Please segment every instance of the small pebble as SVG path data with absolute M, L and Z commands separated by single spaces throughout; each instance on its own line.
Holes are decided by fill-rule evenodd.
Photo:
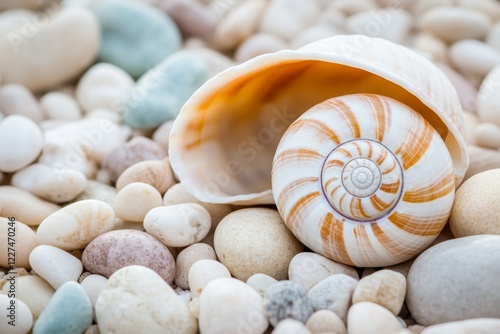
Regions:
M 500 332 L 500 319 L 486 318 L 482 318 L 478 319 L 473 319 L 451 322 L 430 326 L 424 329 L 421 333 L 424 334 L 467 334 L 471 333 L 484 334 L 494 334 Z
M 465 39 L 452 44 L 449 50 L 450 63 L 457 68 L 463 73 L 469 75 L 474 75 L 482 77 L 486 76 L 490 71 L 498 65 L 500 65 L 500 52 L 482 41 L 470 39 Z
M 481 122 L 490 122 L 500 126 L 500 88 L 498 84 L 500 80 L 500 64 L 490 71 L 482 82 L 478 92 L 477 109 L 478 116 Z
M 266 289 L 272 285 L 278 282 L 278 281 L 270 276 L 263 274 L 258 273 L 253 275 L 247 279 L 246 283 L 259 293 L 263 298 L 265 294 Z
M 173 124 L 174 120 L 170 120 L 165 122 L 158 127 L 153 134 L 152 137 L 153 140 L 162 147 L 165 152 L 168 152 L 169 144 L 169 137 Z
M 306 327 L 309 329 L 312 334 L 329 332 L 333 332 L 339 334 L 347 334 L 347 330 L 345 325 L 341 318 L 335 313 L 331 311 L 327 310 L 319 310 L 312 314 L 306 323 Z
M 2 242 L 0 245 L 0 267 L 8 268 L 12 261 L 11 259 L 9 262 L 8 249 L 11 248 L 15 248 L 14 266 L 19 267 L 30 269 L 29 256 L 31 252 L 38 244 L 35 233 L 30 227 L 23 223 L 15 220 L 2 217 L 0 217 L 0 239 Z M 9 235 L 12 235 L 11 231 L 14 231 L 14 237 L 9 239 Z M 14 216 L 9 218 L 15 218 Z
M 43 111 L 47 118 L 52 119 L 60 119 L 73 121 L 81 118 L 81 112 L 79 107 L 76 101 L 70 96 L 66 94 L 58 92 L 51 92 L 44 95 L 40 100 L 40 105 Z
M 167 189 L 175 184 L 174 176 L 168 159 L 166 158 L 160 160 L 141 161 L 129 167 L 121 174 L 116 183 L 116 189 L 119 191 L 128 184 L 135 182 L 140 182 L 148 184 L 156 188 L 161 195 L 165 193 Z
M 153 209 L 162 205 L 162 198 L 160 192 L 152 186 L 148 184 L 139 182 L 135 182 L 129 184 L 119 191 L 114 201 L 113 208 L 117 216 L 118 217 L 124 220 L 135 222 L 142 222 L 147 214 Z M 166 239 L 169 236 L 165 236 Z
M 370 302 L 361 302 L 355 304 L 349 309 L 347 323 L 347 328 L 349 328 L 349 334 L 375 334 L 396 333 L 403 328 L 396 317 L 387 309 L 377 304 Z
M 413 42 L 413 47 L 420 51 L 430 55 L 433 60 L 441 62 L 447 62 L 447 45 L 441 40 L 433 35 L 429 33 L 423 32 L 418 34 L 415 38 Z
M 40 106 L 30 90 L 23 86 L 18 84 L 6 84 L 0 87 L 0 109 L 5 116 L 12 115 L 19 115 L 24 116 L 38 124 L 44 119 L 44 115 Z
M 210 41 L 217 23 L 217 18 L 214 12 L 208 10 L 201 4 L 197 1 L 191 0 L 172 0 L 163 2 L 159 7 L 163 10 L 173 19 L 184 36 L 196 36 Z
M 87 185 L 83 192 L 75 199 L 75 202 L 90 199 L 99 200 L 113 206 L 113 204 L 117 194 L 116 188 L 102 183 L 94 180 L 88 180 Z
M 481 123 L 476 126 L 474 130 L 474 141 L 476 144 L 486 148 L 496 149 L 500 148 L 500 128 L 497 124 L 485 122 L 486 123 Z
M 495 22 L 489 31 L 486 40 L 487 43 L 492 46 L 499 51 L 500 51 L 500 22 Z
M 206 244 L 202 243 L 196 243 L 187 247 L 180 252 L 179 253 L 176 258 L 176 271 L 174 281 L 175 285 L 183 289 L 189 289 L 189 272 L 193 264 L 199 260 L 205 259 L 216 260 L 215 252 L 212 247 Z
M 474 145 L 468 145 L 468 151 L 470 163 L 464 178 L 464 181 L 468 180 L 471 177 L 479 173 L 493 169 L 500 168 L 500 152 L 497 150 L 482 148 L 478 146 Z
M 33 317 L 30 310 L 25 303 L 18 299 L 14 298 L 10 298 L 6 295 L 0 294 L 0 308 L 2 312 L 0 316 L 0 332 L 3 334 L 24 334 L 29 332 L 32 326 L 33 322 Z
M 191 267 L 188 274 L 189 280 L 189 287 L 191 291 L 193 298 L 197 297 L 202 294 L 203 290 L 208 283 L 218 278 L 225 277 L 232 277 L 229 271 L 224 265 L 217 261 L 209 259 L 201 259 L 194 263 Z
M 92 309 L 92 314 L 93 320 L 96 320 L 95 308 L 95 304 L 97 299 L 106 286 L 108 279 L 103 276 L 99 275 L 90 274 L 81 281 L 81 285 L 84 289 L 88 296 L 91 303 Z
M 310 334 L 311 332 L 302 322 L 292 319 L 285 319 L 281 321 L 277 324 L 277 325 L 272 332 L 272 334 Z
M 170 251 L 160 242 L 149 234 L 135 230 L 115 230 L 103 234 L 94 239 L 84 250 L 82 260 L 86 269 L 92 273 L 102 275 L 109 278 L 115 272 L 121 268 L 133 265 L 141 265 L 149 268 L 158 273 L 169 285 L 173 282 L 175 271 L 175 261 Z
M 296 283 L 291 281 L 281 281 L 267 288 L 264 298 L 264 307 L 268 314 L 269 321 L 272 326 L 276 326 L 281 321 L 285 319 L 294 319 L 299 321 L 305 323 L 314 311 L 312 303 L 310 299 L 307 295 L 307 291 L 303 287 Z
M 274 35 L 266 33 L 257 33 L 248 38 L 242 43 L 240 44 L 235 53 L 234 58 L 237 62 L 241 63 L 260 55 L 263 54 L 275 52 L 283 49 L 287 49 L 288 47 L 287 43 L 282 39 Z

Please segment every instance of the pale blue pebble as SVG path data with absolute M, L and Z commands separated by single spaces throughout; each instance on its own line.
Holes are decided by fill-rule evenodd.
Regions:
M 97 4 L 93 9 L 99 21 L 101 29 L 101 47 L 99 53 L 99 57 L 101 61 L 113 64 L 128 72 L 132 77 L 137 78 L 158 64 L 168 56 L 181 48 L 182 40 L 179 30 L 173 21 L 168 15 L 149 5 L 134 1 L 106 0 Z
M 140 78 L 136 85 L 122 105 L 123 119 L 125 123 L 134 128 L 144 129 L 156 127 L 167 121 L 175 119 L 184 104 L 197 89 L 208 79 L 209 69 L 205 62 L 191 53 L 184 51 L 180 51 L 170 57 Z
M 82 334 L 92 323 L 92 308 L 90 300 L 86 292 L 80 284 L 71 281 L 62 285 L 55 293 L 38 319 L 33 330 L 33 334 Z

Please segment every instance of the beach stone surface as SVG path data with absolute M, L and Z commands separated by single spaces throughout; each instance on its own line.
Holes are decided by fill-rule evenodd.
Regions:
M 172 186 L 176 183 L 168 158 L 160 160 L 141 161 L 129 167 L 121 174 L 116 183 L 116 189 L 119 191 L 128 184 L 135 182 L 140 182 L 148 184 L 154 187 L 162 195 Z
M 291 281 L 281 281 L 270 286 L 266 291 L 264 297 L 264 307 L 267 312 L 269 321 L 272 326 L 276 326 L 281 321 L 285 319 L 292 319 L 297 320 L 305 324 L 314 311 L 311 299 L 308 297 L 307 292 L 303 287 L 296 283 Z

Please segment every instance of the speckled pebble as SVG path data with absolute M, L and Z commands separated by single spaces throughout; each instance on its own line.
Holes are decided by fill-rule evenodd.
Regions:
M 124 220 L 135 222 L 142 222 L 147 214 L 153 209 L 162 205 L 162 200 L 161 195 L 156 188 L 148 184 L 139 182 L 134 182 L 127 185 L 119 191 L 114 201 L 113 208 L 117 216 L 118 217 Z
M 0 332 L 3 334 L 24 334 L 29 332 L 32 326 L 33 322 L 33 317 L 30 310 L 24 302 L 15 298 L 10 298 L 6 295 L 0 294 L 0 308 L 2 311 L 0 314 Z
M 0 87 L 0 109 L 4 116 L 13 115 L 21 115 L 26 117 L 37 123 L 41 122 L 44 118 L 44 116 L 41 108 L 31 91 L 24 86 L 17 84 L 6 84 Z
M 303 287 L 296 283 L 291 281 L 281 281 L 267 288 L 264 298 L 264 307 L 267 311 L 270 324 L 275 326 L 282 320 L 290 318 L 305 323 L 314 311 L 312 303 L 310 299 L 307 295 L 307 291 Z
M 43 111 L 47 118 L 51 119 L 55 119 L 70 120 L 72 121 L 80 119 L 82 115 L 81 114 L 80 108 L 75 100 L 70 96 L 64 93 L 56 92 L 51 92 L 44 95 L 40 100 L 40 105 Z
M 129 167 L 121 174 L 116 183 L 116 189 L 119 191 L 125 186 L 133 182 L 140 182 L 148 184 L 156 188 L 161 195 L 165 193 L 167 189 L 175 184 L 174 176 L 168 159 L 165 158 L 161 160 L 152 160 L 139 162 Z
M 11 220 L 4 217 L 0 217 L 0 240 L 3 240 L 0 244 L 0 267 L 9 268 L 8 252 L 8 248 L 15 248 L 15 263 L 16 267 L 22 267 L 28 269 L 30 268 L 29 260 L 29 256 L 31 252 L 38 244 L 35 233 L 30 227 L 23 223 L 15 220 Z M 10 233 L 12 236 L 12 228 L 14 228 L 14 232 L 15 238 L 8 238 Z M 15 239 L 14 243 L 11 242 Z
M 311 334 L 311 332 L 302 322 L 292 319 L 285 319 L 281 321 L 277 324 L 277 325 L 272 332 L 272 334 Z
M 221 263 L 217 261 L 209 259 L 201 259 L 194 263 L 191 267 L 188 275 L 189 279 L 189 287 L 191 291 L 193 298 L 197 297 L 202 294 L 204 288 L 209 282 L 222 277 L 231 277 L 229 270 Z
M 277 280 L 265 274 L 258 273 L 253 275 L 247 279 L 246 283 L 259 293 L 263 298 L 266 290 L 272 285 L 278 282 Z
M 175 271 L 175 261 L 169 250 L 161 243 L 156 239 L 148 234 L 137 230 L 117 230 L 105 233 L 94 239 L 84 250 L 82 260 L 86 269 L 95 274 L 99 274 L 109 278 L 116 271 L 121 268 L 132 265 L 141 265 L 150 268 L 160 275 L 169 285 L 173 282 Z
M 187 247 L 180 252 L 179 253 L 176 258 L 176 271 L 175 275 L 174 282 L 178 287 L 185 289 L 189 289 L 189 272 L 192 266 L 196 261 L 204 259 L 216 260 L 215 250 L 209 245 L 202 243 L 196 243 Z
M 311 315 L 306 323 L 306 327 L 309 329 L 312 334 L 320 333 L 331 332 L 338 334 L 347 334 L 347 330 L 345 325 L 341 318 L 335 313 L 331 311 L 327 310 L 319 310 Z

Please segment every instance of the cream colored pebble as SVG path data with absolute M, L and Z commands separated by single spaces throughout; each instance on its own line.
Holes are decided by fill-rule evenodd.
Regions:
M 335 313 L 331 311 L 327 310 L 319 310 L 312 314 L 306 322 L 306 326 L 310 331 L 313 334 L 329 332 L 333 332 L 339 334 L 346 334 L 347 330 L 345 325 L 340 317 Z
M 312 332 L 301 322 L 297 320 L 290 318 L 282 320 L 278 323 L 272 332 L 272 334 L 311 334 Z
M 395 333 L 403 329 L 395 315 L 385 308 L 377 304 L 370 302 L 361 302 L 352 305 L 348 312 L 347 327 L 349 330 L 349 334 L 389 333 Z
M 489 123 L 480 123 L 475 127 L 474 132 L 474 142 L 478 145 L 487 148 L 496 149 L 500 148 L 500 128 L 497 124 Z
M 161 160 L 156 160 L 142 161 L 135 164 L 126 169 L 119 177 L 116 183 L 116 188 L 118 191 L 127 185 L 134 182 L 140 182 L 148 184 L 157 189 L 159 193 L 163 195 L 168 189 L 176 183 L 174 177 L 168 158 L 165 158 Z
M 179 287 L 183 289 L 189 289 L 189 283 L 188 279 L 189 271 L 194 263 L 201 259 L 205 259 L 216 260 L 216 257 L 214 249 L 211 246 L 204 243 L 196 243 L 187 247 L 180 252 L 179 253 L 176 258 L 176 270 L 174 280 L 175 284 Z
M 38 244 L 35 233 L 29 226 L 21 222 L 14 220 L 15 217 L 8 218 L 0 217 L 0 267 L 9 268 L 10 264 L 27 269 L 30 269 L 29 257 L 31 252 Z M 14 254 L 8 254 L 12 252 L 8 249 L 15 249 Z M 15 259 L 14 263 L 12 263 L 12 259 Z
M 117 216 L 124 220 L 135 222 L 142 222 L 149 211 L 154 208 L 162 205 L 162 201 L 161 194 L 153 186 L 143 183 L 135 182 L 129 184 L 119 191 L 114 202 L 113 207 Z
M 229 270 L 221 263 L 217 261 L 208 259 L 203 259 L 194 263 L 189 271 L 189 284 L 191 292 L 193 298 L 195 298 L 202 294 L 204 287 L 210 282 L 218 278 L 225 277 L 231 277 Z
M 85 290 L 91 302 L 93 313 L 93 319 L 96 320 L 95 305 L 97 299 L 101 293 L 104 289 L 108 281 L 106 277 L 99 275 L 95 274 L 91 274 L 81 281 L 81 285 Z
M 44 118 L 43 112 L 33 94 L 24 86 L 17 84 L 6 84 L 0 87 L 0 110 L 5 116 L 12 115 L 21 115 L 26 117 L 37 123 L 41 122 Z
M 10 298 L 6 295 L 0 294 L 0 309 L 2 309 L 2 315 L 0 318 L 0 332 L 6 334 L 23 334 L 29 332 L 33 324 L 33 317 L 30 310 L 26 304 L 20 300 L 16 298 Z M 13 310 L 9 309 L 13 306 Z M 8 317 L 8 316 L 12 315 L 12 318 Z M 8 322 L 13 321 L 12 324 Z
M 81 118 L 81 111 L 78 105 L 74 99 L 70 96 L 66 94 L 58 92 L 51 92 L 44 95 L 40 100 L 40 104 L 44 113 L 50 119 L 77 120 Z

